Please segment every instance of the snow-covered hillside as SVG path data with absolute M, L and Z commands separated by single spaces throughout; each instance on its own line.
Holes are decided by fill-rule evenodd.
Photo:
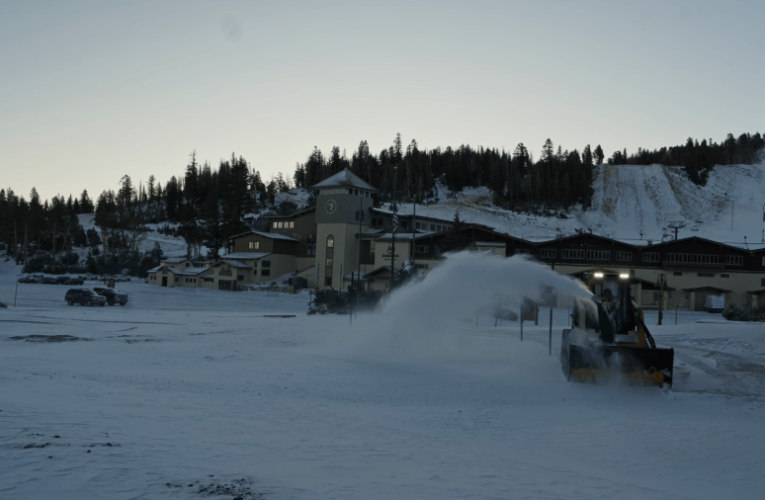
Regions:
M 706 186 L 692 184 L 680 167 L 661 166 L 601 165 L 595 170 L 593 204 L 586 212 L 579 206 L 568 211 L 548 210 L 546 215 L 515 212 L 494 206 L 489 188 L 468 188 L 458 193 L 451 192 L 440 182 L 430 203 L 417 205 L 417 215 L 452 220 L 458 210 L 462 221 L 483 224 L 501 232 L 531 240 L 542 240 L 571 235 L 582 230 L 640 245 L 675 237 L 668 227 L 670 222 L 680 221 L 686 224 L 679 232 L 679 237 L 697 236 L 751 248 L 764 247 L 763 204 L 765 200 L 765 165 L 739 165 L 717 166 L 710 174 Z M 166 257 L 186 255 L 186 244 L 182 238 L 163 235 L 155 231 L 161 224 L 147 225 L 151 230 L 139 245 L 141 251 L 149 250 L 159 243 Z M 291 202 L 300 210 L 308 204 L 309 194 L 305 188 L 277 194 L 276 203 Z M 95 228 L 92 214 L 78 216 L 84 229 Z M 399 213 L 413 213 L 413 204 L 399 203 Z M 251 221 L 257 220 L 262 214 L 247 214 Z
M 452 219 L 457 209 L 463 221 L 483 224 L 512 235 L 534 240 L 574 234 L 577 229 L 591 230 L 596 234 L 624 240 L 636 244 L 645 244 L 648 240 L 658 242 L 671 231 L 666 229 L 670 221 L 683 221 L 687 226 L 680 230 L 679 237 L 699 236 L 719 241 L 764 246 L 762 217 L 765 200 L 764 165 L 740 165 L 718 166 L 711 172 L 706 186 L 698 186 L 689 181 L 680 167 L 668 167 L 660 165 L 642 166 L 622 166 L 600 165 L 595 173 L 593 204 L 586 212 L 577 207 L 561 216 L 559 211 L 553 216 L 523 214 L 497 208 L 491 202 L 491 193 L 487 188 L 467 189 L 460 193 L 451 193 L 441 187 L 439 191 L 439 201 L 430 205 L 418 205 L 417 214 Z M 399 204 L 399 212 L 412 213 L 412 204 Z

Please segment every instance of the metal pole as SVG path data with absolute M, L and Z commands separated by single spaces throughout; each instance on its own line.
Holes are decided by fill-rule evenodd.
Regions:
M 395 238 L 396 228 L 394 228 L 392 232 L 391 262 L 390 278 L 389 289 L 389 293 L 392 293 L 394 281 L 394 269 L 395 247 Z M 394 219 L 396 216 L 397 208 L 395 203 L 396 191 L 397 167 L 394 167 L 393 191 L 392 196 L 393 198 L 391 202 Z
M 524 319 L 523 314 L 523 305 L 521 305 L 520 310 L 520 340 L 523 341 L 523 323 Z
M 351 294 L 351 292 L 349 292 L 350 312 L 349 316 L 350 318 L 350 324 L 352 327 L 353 319 L 353 304 Z M 352 274 L 352 289 L 353 291 L 354 281 L 355 276 L 353 271 Z
M 16 308 L 17 301 L 18 285 L 19 283 L 17 279 L 15 290 L 14 301 L 14 308 Z
M 678 323 L 678 305 L 676 305 L 675 323 L 676 326 Z
M 549 332 L 548 344 L 549 348 L 547 354 L 551 356 L 552 352 L 552 336 L 553 314 L 553 308 L 551 305 L 550 310 Z
M 361 284 L 360 280 L 361 272 L 361 242 L 362 222 L 364 217 L 363 206 L 363 196 L 360 196 L 359 215 L 359 232 L 358 239 L 359 237 L 358 248 L 358 258 L 357 281 L 357 287 L 356 291 L 357 301 L 355 310 L 357 311 L 360 300 L 360 288 Z M 361 190 L 359 194 L 363 194 Z

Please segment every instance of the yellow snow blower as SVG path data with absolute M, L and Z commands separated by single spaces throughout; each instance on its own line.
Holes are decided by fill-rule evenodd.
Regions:
M 589 299 L 576 299 L 572 314 L 572 328 L 564 330 L 562 336 L 561 361 L 563 372 L 569 381 L 588 383 L 606 383 L 618 376 L 630 384 L 652 386 L 672 385 L 674 352 L 673 348 L 657 348 L 654 340 L 644 322 L 643 313 L 630 297 L 629 276 L 608 276 L 598 272 L 590 284 L 594 295 Z

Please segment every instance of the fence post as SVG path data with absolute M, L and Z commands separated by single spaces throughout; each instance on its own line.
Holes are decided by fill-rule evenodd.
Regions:
M 548 353 L 551 357 L 552 351 L 552 336 L 553 314 L 553 308 L 551 305 L 550 310 L 549 332 L 548 344 L 549 346 Z

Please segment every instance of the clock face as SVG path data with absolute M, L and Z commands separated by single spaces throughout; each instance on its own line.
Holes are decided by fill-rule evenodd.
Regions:
M 336 211 L 337 205 L 335 201 L 333 200 L 328 200 L 325 206 L 326 212 L 330 214 L 332 214 Z

